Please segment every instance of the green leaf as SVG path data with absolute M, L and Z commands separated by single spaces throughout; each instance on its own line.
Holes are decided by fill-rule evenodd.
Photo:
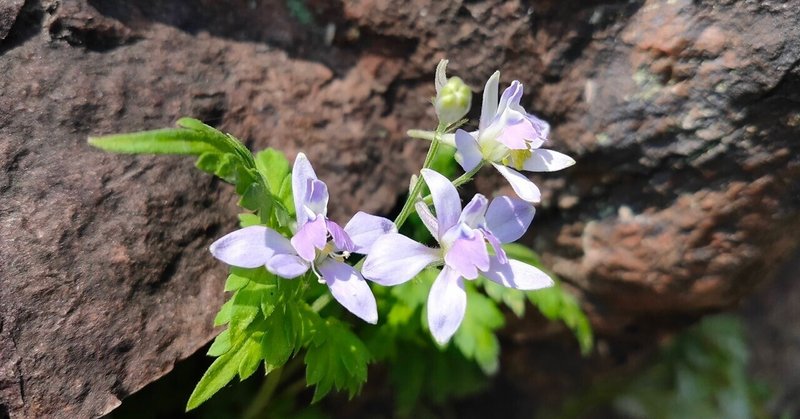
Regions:
M 577 339 L 581 349 L 581 353 L 585 355 L 591 351 L 594 341 L 591 325 L 586 315 L 581 308 L 576 298 L 568 292 L 557 282 L 554 286 L 540 290 L 527 292 L 527 296 L 530 302 L 539 309 L 544 316 L 550 320 L 560 320 L 573 332 Z
M 278 309 L 274 311 L 272 315 L 268 318 L 266 323 L 265 332 L 261 341 L 261 355 L 265 363 L 265 367 L 267 373 L 285 364 L 295 350 L 295 339 L 294 339 L 291 320 L 287 318 L 286 311 Z
M 93 146 L 109 152 L 132 154 L 166 154 L 189 155 L 200 155 L 207 152 L 219 152 L 217 148 L 207 142 L 204 135 L 193 130 L 179 129 L 163 129 L 88 138 L 88 143 Z
M 263 333 L 257 332 L 249 335 L 239 351 L 238 356 L 240 360 L 238 368 L 238 373 L 241 381 L 245 380 L 257 370 L 262 359 L 261 354 L 261 346 L 260 342 L 262 338 Z
M 236 170 L 236 157 L 233 155 L 228 153 L 210 152 L 201 154 L 195 164 L 196 167 L 201 170 L 216 176 L 228 183 L 235 184 L 237 179 Z
M 188 411 L 194 409 L 207 400 L 228 383 L 237 375 L 241 361 L 238 351 L 241 346 L 236 346 L 215 360 L 202 377 L 193 391 L 187 403 L 186 410 Z
M 257 171 L 263 176 L 266 181 L 270 191 L 274 194 L 279 194 L 282 185 L 284 181 L 290 174 L 290 166 L 289 162 L 283 153 L 273 148 L 268 148 L 259 152 L 255 156 L 255 162 Z
M 178 126 L 191 130 L 202 136 L 205 141 L 221 151 L 235 154 L 245 162 L 252 163 L 252 155 L 241 142 L 226 134 L 196 119 L 184 117 L 177 121 Z
M 370 354 L 364 343 L 343 324 L 334 319 L 330 318 L 324 321 L 325 329 L 319 329 L 305 356 L 306 369 L 306 380 L 309 385 L 316 385 L 315 391 L 312 403 L 319 401 L 334 388 L 339 391 L 346 390 L 351 398 L 358 393 L 361 387 L 367 378 L 367 366 L 370 360 Z
M 238 290 L 246 286 L 251 280 L 246 276 L 238 274 L 236 271 L 232 271 L 229 275 L 227 279 L 224 287 L 224 291 L 229 292 Z
M 231 298 L 222 305 L 218 313 L 215 317 L 214 322 L 214 326 L 220 326 L 229 323 L 231 319 L 231 314 L 233 303 L 233 298 Z
M 495 335 L 495 331 L 504 325 L 505 321 L 502 313 L 492 300 L 482 295 L 470 284 L 466 287 L 467 295 L 467 310 L 463 322 L 453 338 L 455 345 L 466 358 L 475 360 L 488 375 L 497 371 L 500 349 L 499 342 Z
M 217 336 L 212 344 L 209 348 L 207 355 L 210 356 L 217 357 L 222 355 L 232 348 L 232 344 L 229 329 L 226 329 Z
M 553 278 L 555 284 L 551 287 L 535 291 L 530 291 L 526 293 L 529 301 L 547 318 L 552 321 L 562 321 L 573 333 L 578 341 L 582 354 L 586 355 L 591 351 L 594 341 L 591 325 L 586 315 L 581 308 L 578 300 L 561 286 L 557 277 L 552 273 L 547 271 L 542 265 L 538 254 L 524 245 L 514 243 L 502 245 L 509 258 L 516 259 L 540 268 Z
M 257 214 L 247 213 L 243 213 L 238 215 L 240 227 L 244 228 L 255 225 L 260 225 L 261 223 L 260 219 Z

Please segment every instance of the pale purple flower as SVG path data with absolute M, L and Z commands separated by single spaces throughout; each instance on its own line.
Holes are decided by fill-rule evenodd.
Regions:
M 424 168 L 422 175 L 430 189 L 436 214 L 435 217 L 424 203 L 418 201 L 416 209 L 423 223 L 440 244 L 440 248 L 430 248 L 407 237 L 396 233 L 384 235 L 375 241 L 362 269 L 363 277 L 385 286 L 397 285 L 408 281 L 430 265 L 443 263 L 443 268 L 431 288 L 427 303 L 428 323 L 435 340 L 441 344 L 446 343 L 457 330 L 464 317 L 466 306 L 464 279 L 472 280 L 481 275 L 504 286 L 524 290 L 532 290 L 550 286 L 554 283 L 547 275 L 535 267 L 508 258 L 500 244 L 517 240 L 523 235 L 532 221 L 535 211 L 533 206 L 525 201 L 504 196 L 498 197 L 489 204 L 483 195 L 478 194 L 462 209 L 458 193 L 448 179 L 434 171 Z M 493 255 L 488 252 L 487 245 L 494 249 Z
M 457 148 L 456 158 L 466 172 L 476 167 L 483 160 L 489 162 L 506 178 L 519 197 L 531 203 L 540 202 L 541 194 L 537 186 L 518 171 L 549 172 L 560 170 L 572 165 L 576 162 L 567 155 L 554 151 L 540 148 L 547 140 L 550 128 L 546 122 L 526 112 L 520 103 L 523 92 L 522 84 L 515 80 L 503 93 L 498 102 L 499 72 L 495 72 L 487 81 L 483 95 L 483 100 L 478 130 L 470 133 L 459 129 L 454 136 L 445 136 L 444 140 Z
M 262 226 L 251 226 L 233 232 L 219 239 L 209 247 L 214 257 L 230 265 L 246 268 L 266 267 L 269 272 L 287 279 L 295 278 L 312 269 L 319 279 L 328 286 L 334 298 L 349 311 L 367 322 L 375 324 L 378 317 L 376 301 L 367 283 L 358 271 L 343 261 L 352 253 L 367 254 L 377 238 L 384 234 L 397 232 L 396 227 L 390 220 L 358 211 L 344 228 L 326 217 L 329 196 L 326 184 L 318 180 L 310 163 L 304 154 L 300 152 L 295 161 L 292 173 L 293 196 L 297 217 L 297 231 L 290 240 L 270 228 Z

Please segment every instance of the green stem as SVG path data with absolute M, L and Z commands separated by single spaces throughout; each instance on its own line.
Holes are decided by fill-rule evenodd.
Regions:
M 320 311 L 331 301 L 331 294 L 326 292 L 321 295 L 312 303 L 311 307 L 313 311 L 318 313 Z
M 462 185 L 470 181 L 474 176 L 483 166 L 485 162 L 482 160 L 477 166 L 468 172 L 463 174 L 454 180 L 452 182 L 453 186 L 457 187 Z M 431 195 L 426 195 L 422 200 L 427 204 L 432 204 L 432 199 Z
M 398 229 L 399 230 L 413 211 L 417 196 L 421 193 L 423 182 L 421 178 L 417 178 L 405 202 L 403 207 L 394 222 Z M 439 124 L 433 136 L 431 145 L 426 156 L 422 169 L 429 168 L 439 148 L 441 135 L 443 134 L 446 127 L 441 124 Z M 419 130 L 410 130 L 409 133 L 410 134 Z
M 436 132 L 421 130 L 416 129 L 412 129 L 407 131 L 407 135 L 412 138 L 418 139 L 422 139 L 432 141 L 436 135 Z
M 267 407 L 281 379 L 282 373 L 282 368 L 276 368 L 268 374 L 258 393 L 246 411 L 243 417 L 246 419 L 261 417 L 264 411 Z

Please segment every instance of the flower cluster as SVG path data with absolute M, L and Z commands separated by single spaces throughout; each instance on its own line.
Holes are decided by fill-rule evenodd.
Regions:
M 522 84 L 516 80 L 498 97 L 499 73 L 493 74 L 486 83 L 478 128 L 473 133 L 460 129 L 450 134 L 470 108 L 471 92 L 460 78 L 444 76 L 446 60 L 437 69 L 434 105 L 441 127 L 431 139 L 456 147 L 456 159 L 466 172 L 472 173 L 486 163 L 491 164 L 508 180 L 518 197 L 498 196 L 490 202 L 484 195 L 476 194 L 463 209 L 458 191 L 449 179 L 426 166 L 421 171 L 421 177 L 430 190 L 434 211 L 412 190 L 409 203 L 440 247 L 431 248 L 398 233 L 399 226 L 387 219 L 359 212 L 343 227 L 326 217 L 329 198 L 327 185 L 318 179 L 305 154 L 298 154 L 290 177 L 296 217 L 292 238 L 288 238 L 266 226 L 250 226 L 226 235 L 211 245 L 211 254 L 229 265 L 246 268 L 265 267 L 269 272 L 286 279 L 297 278 L 310 270 L 344 308 L 368 323 L 378 323 L 377 303 L 366 280 L 385 286 L 394 286 L 408 281 L 430 266 L 441 267 L 427 299 L 427 318 L 430 331 L 437 343 L 444 344 L 454 335 L 464 317 L 467 303 L 465 281 L 474 280 L 480 276 L 506 287 L 522 290 L 532 290 L 550 286 L 554 282 L 539 269 L 508 257 L 502 246 L 520 238 L 532 222 L 535 212 L 533 204 L 540 201 L 540 190 L 517 170 L 538 172 L 559 170 L 574 164 L 574 160 L 563 154 L 542 148 L 549 134 L 549 124 L 526 112 L 520 104 L 523 91 Z M 361 266 L 346 263 L 353 253 L 366 255 Z

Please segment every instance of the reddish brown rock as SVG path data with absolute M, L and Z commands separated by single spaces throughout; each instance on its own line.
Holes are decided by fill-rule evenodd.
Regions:
M 525 106 L 553 124 L 553 147 L 577 157 L 578 165 L 562 173 L 536 176 L 546 195 L 529 240 L 547 262 L 584 300 L 602 340 L 596 358 L 570 363 L 571 378 L 624 363 L 660 336 L 704 313 L 733 307 L 774 271 L 798 244 L 792 230 L 798 227 L 798 134 L 800 130 L 800 13 L 787 2 L 668 2 L 498 1 L 460 2 L 363 0 L 351 2 L 306 2 L 310 15 L 300 18 L 281 1 L 85 1 L 29 1 L 0 9 L 0 30 L 9 29 L 0 43 L 0 261 L 0 406 L 13 417 L 80 417 L 101 415 L 211 339 L 210 320 L 220 303 L 224 271 L 204 250 L 213 238 L 234 227 L 235 208 L 229 188 L 194 170 L 185 158 L 111 156 L 86 147 L 85 136 L 166 126 L 182 115 L 196 116 L 244 139 L 254 148 L 276 146 L 292 156 L 303 148 L 338 198 L 333 217 L 342 219 L 357 209 L 386 212 L 394 208 L 421 156 L 422 145 L 403 139 L 405 129 L 431 126 L 432 67 L 446 55 L 451 70 L 477 89 L 495 69 L 503 69 L 502 81 L 521 80 L 526 86 Z M 552 360 L 565 352 L 560 335 L 532 320 L 512 326 L 504 360 L 520 367 L 506 373 L 520 393 L 533 397 L 556 376 L 566 389 L 571 384 Z M 507 186 L 487 172 L 477 186 L 489 193 Z

